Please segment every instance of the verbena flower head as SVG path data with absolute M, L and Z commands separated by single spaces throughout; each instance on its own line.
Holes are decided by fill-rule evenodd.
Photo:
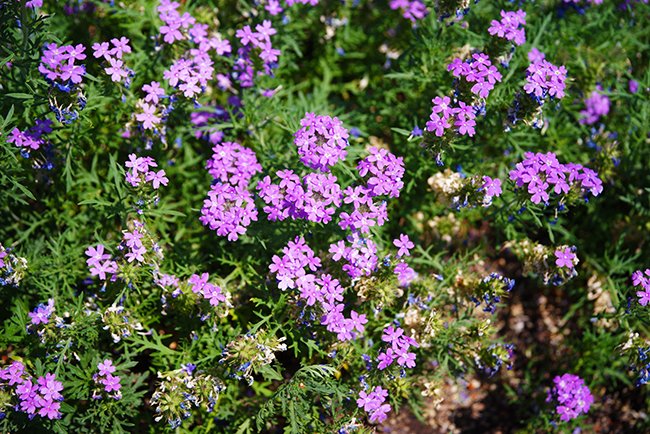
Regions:
M 526 42 L 525 30 L 524 27 L 526 24 L 526 14 L 522 9 L 515 11 L 506 11 L 502 10 L 500 13 L 502 18 L 500 21 L 492 20 L 490 27 L 488 29 L 489 35 L 495 35 L 501 38 L 511 41 L 516 45 L 521 45 Z
M 158 372 L 159 383 L 151 399 L 151 404 L 155 409 L 157 422 L 164 419 L 169 424 L 170 428 L 175 429 L 181 426 L 183 420 L 188 419 L 192 415 L 191 410 L 202 407 L 209 412 L 213 410 L 220 394 L 226 387 L 220 379 L 196 370 L 196 366 L 189 364 L 180 369 L 163 373 Z
M 580 112 L 581 118 L 580 123 L 587 125 L 591 125 L 598 122 L 600 118 L 607 115 L 610 109 L 610 101 L 607 95 L 601 93 L 602 88 L 598 88 L 597 90 L 593 91 L 589 97 L 585 101 L 585 109 Z
M 359 393 L 359 397 L 357 401 L 358 408 L 361 408 L 368 413 L 370 423 L 380 423 L 386 420 L 387 414 L 391 409 L 390 405 L 384 403 L 388 395 L 388 391 L 377 385 L 370 393 L 366 393 L 363 389 Z
M 50 298 L 47 304 L 39 304 L 33 311 L 28 314 L 30 318 L 31 324 L 33 326 L 37 326 L 40 324 L 47 324 L 54 313 L 55 309 L 54 304 L 54 299 Z
M 542 278 L 544 285 L 551 284 L 555 286 L 560 286 L 578 275 L 576 267 L 580 261 L 576 254 L 576 247 L 564 245 L 553 247 L 535 243 L 527 239 L 507 242 L 506 246 L 512 249 L 515 255 L 523 262 L 524 270 L 524 274 L 534 274 Z
M 71 45 L 67 45 L 59 46 L 55 43 L 50 43 L 46 45 L 42 55 L 39 70 L 47 80 L 58 85 L 59 90 L 66 90 L 68 84 L 78 85 L 82 82 L 82 78 L 86 74 L 85 65 L 75 63 L 86 59 L 85 48 L 81 43 L 75 46 Z
M 47 119 L 42 120 L 36 120 L 35 125 L 25 131 L 21 131 L 17 127 L 12 130 L 7 138 L 7 142 L 11 143 L 20 148 L 24 148 L 29 156 L 29 151 L 38 150 L 47 143 L 42 136 L 46 135 L 52 132 L 52 121 Z
M 336 177 L 330 174 L 311 173 L 301 178 L 291 170 L 283 170 L 276 173 L 280 181 L 276 184 L 271 182 L 271 178 L 267 175 L 257 186 L 260 196 L 266 205 L 263 209 L 270 221 L 290 219 L 305 219 L 313 222 L 328 223 L 341 203 L 342 199 L 342 193 Z
M 60 419 L 62 416 L 60 410 L 62 398 L 63 384 L 57 380 L 55 374 L 47 373 L 43 376 L 36 378 L 29 374 L 25 365 L 19 361 L 15 361 L 0 370 L 0 391 L 8 388 L 11 395 L 18 399 L 12 409 L 25 413 L 31 419 L 37 416 L 51 420 Z
M 571 192 L 582 196 L 598 196 L 603 190 L 602 182 L 596 172 L 579 164 L 570 163 L 566 164 L 560 163 L 554 153 L 535 153 L 527 152 L 523 161 L 516 164 L 515 169 L 511 170 L 509 176 L 515 183 L 517 187 L 522 188 L 530 195 L 530 200 L 535 204 L 543 203 L 548 204 L 552 197 L 562 203 Z
M 404 173 L 403 157 L 397 157 L 386 150 L 374 147 L 369 148 L 370 155 L 357 164 L 357 169 L 360 176 L 367 177 L 367 185 L 370 197 L 386 195 L 392 198 L 399 197 L 400 191 L 404 184 L 402 180 Z
M 561 376 L 556 376 L 553 380 L 554 385 L 549 392 L 547 398 L 547 402 L 554 402 L 556 405 L 556 412 L 562 421 L 568 421 L 576 418 L 582 413 L 586 414 L 595 400 L 589 389 L 585 384 L 583 379 L 573 374 L 564 374 Z
M 471 93 L 479 97 L 484 99 L 488 97 L 490 92 L 494 87 L 496 83 L 501 81 L 502 75 L 492 63 L 488 55 L 481 53 L 474 53 L 471 57 L 463 61 L 462 59 L 456 58 L 449 64 L 447 68 L 455 78 L 463 78 L 467 83 L 471 84 Z
M 207 226 L 212 230 L 216 231 L 217 235 L 226 237 L 230 241 L 235 241 L 246 232 L 246 228 L 250 225 L 252 221 L 257 221 L 258 215 L 252 194 L 246 189 L 240 186 L 235 186 L 218 182 L 212 186 L 201 210 L 201 216 L 199 219 L 203 225 Z
M 118 400 L 122 398 L 121 390 L 120 377 L 112 374 L 117 370 L 110 359 L 107 359 L 97 365 L 98 372 L 93 375 L 93 379 L 98 388 L 93 391 L 92 399 L 100 399 L 105 396 L 107 396 L 113 399 Z
M 543 53 L 537 52 L 533 53 L 531 63 L 527 69 L 526 83 L 524 86 L 524 91 L 536 99 L 540 104 L 548 97 L 560 99 L 564 97 L 565 83 L 567 76 L 567 69 L 563 66 L 556 66 L 545 59 Z
M 235 142 L 226 142 L 215 145 L 212 149 L 213 153 L 211 159 L 207 161 L 206 167 L 211 176 L 217 181 L 230 184 L 237 187 L 247 187 L 250 180 L 256 173 L 261 173 L 262 167 L 258 162 L 255 154 L 251 149 L 246 148 Z
M 0 287 L 14 287 L 18 285 L 24 276 L 27 269 L 27 259 L 15 255 L 11 252 L 11 248 L 5 248 L 0 242 Z
M 338 118 L 324 115 L 316 115 L 313 113 L 306 113 L 305 117 L 301 121 L 301 127 L 295 134 L 294 142 L 297 147 L 301 162 L 312 169 L 328 172 L 337 162 L 345 159 L 347 155 L 345 149 L 348 145 L 349 132 Z
M 164 170 L 155 170 L 158 166 L 154 159 L 150 157 L 137 157 L 136 154 L 129 154 L 129 160 L 125 162 L 125 166 L 129 169 L 126 173 L 126 181 L 133 187 L 140 187 L 146 183 L 150 183 L 152 188 L 156 191 L 161 185 L 166 186 L 168 183 L 168 179 Z

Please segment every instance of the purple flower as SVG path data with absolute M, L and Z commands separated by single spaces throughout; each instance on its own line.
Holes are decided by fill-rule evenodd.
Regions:
M 107 359 L 103 360 L 105 361 L 99 363 L 97 367 L 100 375 L 106 376 L 113 373 L 116 369 L 111 360 Z
M 400 191 L 404 184 L 402 180 L 404 173 L 403 157 L 396 157 L 385 149 L 381 149 L 374 147 L 369 148 L 370 155 L 357 165 L 357 169 L 360 176 L 365 177 L 370 174 L 367 180 L 367 186 L 371 197 L 382 195 L 387 195 L 392 198 L 399 197 Z
M 213 178 L 218 181 L 245 188 L 247 187 L 250 180 L 255 174 L 262 172 L 262 167 L 258 162 L 255 154 L 251 149 L 246 148 L 235 142 L 225 142 L 215 145 L 212 149 L 213 153 L 211 159 L 207 161 L 206 167 Z
M 492 178 L 488 176 L 483 176 L 483 184 L 481 188 L 485 193 L 485 203 L 490 204 L 493 197 L 499 197 L 502 193 L 502 184 L 500 179 L 496 178 Z
M 544 99 L 548 96 L 560 99 L 564 96 L 565 83 L 567 76 L 567 69 L 563 66 L 557 67 L 544 59 L 544 55 L 537 50 L 534 54 L 532 50 L 529 56 L 531 63 L 527 70 L 527 82 L 524 86 L 524 91 L 530 95 L 539 98 L 540 100 Z
M 639 297 L 639 305 L 646 306 L 650 301 L 650 269 L 647 269 L 643 272 L 640 270 L 635 271 L 632 275 L 632 282 L 634 287 L 641 286 L 642 290 L 636 292 L 637 297 Z
M 559 267 L 565 267 L 570 269 L 574 268 L 574 260 L 576 257 L 576 255 L 570 251 L 572 250 L 568 247 L 561 250 L 554 251 L 556 258 L 555 264 Z
M 218 183 L 213 185 L 208 193 L 208 198 L 204 200 L 204 204 L 201 210 L 201 216 L 199 219 L 203 225 L 207 226 L 212 230 L 216 231 L 218 236 L 226 236 L 229 241 L 235 241 L 246 232 L 246 228 L 250 225 L 252 221 L 257 221 L 258 215 L 252 194 L 247 190 L 241 187 L 236 187 L 229 184 Z
M 369 421 L 373 423 L 381 423 L 387 418 L 386 414 L 390 409 L 390 405 L 384 403 L 388 395 L 388 391 L 377 385 L 369 394 L 362 390 L 359 393 L 359 397 L 357 400 L 357 405 L 369 414 Z
M 575 375 L 569 374 L 565 374 L 561 376 L 556 376 L 553 380 L 554 385 L 549 392 L 547 398 L 547 402 L 555 401 L 556 405 L 556 411 L 562 421 L 568 421 L 577 417 L 582 413 L 587 413 L 594 400 L 593 396 L 581 378 Z
M 609 112 L 610 108 L 610 99 L 605 95 L 598 92 L 602 90 L 600 87 L 596 91 L 592 92 L 591 96 L 585 100 L 585 110 L 580 112 L 581 117 L 580 122 L 581 124 L 591 125 L 597 122 L 602 116 L 606 116 Z
M 397 10 L 399 9 L 402 13 L 403 17 L 409 20 L 414 23 L 418 20 L 420 20 L 427 16 L 429 12 L 426 6 L 422 0 L 391 0 L 389 3 L 389 7 L 393 10 Z
M 399 249 L 397 255 L 399 257 L 406 256 L 410 256 L 409 251 L 414 248 L 414 245 L 406 234 L 401 234 L 399 238 L 394 240 L 393 244 Z
M 536 204 L 550 200 L 550 192 L 555 193 L 560 201 L 572 190 L 576 190 L 585 195 L 589 193 L 594 196 L 598 196 L 603 191 L 602 182 L 595 171 L 574 163 L 560 164 L 554 153 L 533 153 L 527 152 L 522 162 L 516 164 L 515 169 L 511 170 L 509 174 L 510 179 L 514 181 L 517 187 L 526 187 L 526 191 L 531 195 L 531 201 Z
M 329 172 L 329 168 L 333 166 L 340 160 L 344 160 L 347 155 L 345 149 L 348 145 L 349 132 L 343 126 L 340 120 L 335 117 L 317 115 L 308 112 L 301 121 L 301 127 L 295 134 L 294 142 L 297 147 L 301 162 L 310 168 L 324 172 Z
M 47 305 L 39 304 L 36 309 L 28 314 L 31 320 L 31 324 L 35 326 L 41 324 L 47 324 L 51 316 L 55 312 L 54 303 L 54 299 L 50 298 L 48 301 Z
M 516 45 L 522 45 L 526 40 L 524 27 L 526 24 L 526 13 L 520 9 L 515 12 L 502 10 L 500 13 L 502 18 L 500 21 L 492 20 L 491 25 L 488 29 L 489 35 L 495 35 L 513 42 Z

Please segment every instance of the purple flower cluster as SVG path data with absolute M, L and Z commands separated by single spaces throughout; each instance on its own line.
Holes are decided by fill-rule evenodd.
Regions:
M 118 266 L 110 254 L 105 253 L 105 245 L 99 244 L 95 247 L 90 246 L 84 253 L 89 257 L 86 261 L 92 276 L 97 276 L 101 280 L 107 280 L 107 274 L 111 276 L 118 271 Z
M 567 69 L 563 66 L 557 67 L 546 60 L 544 54 L 533 48 L 528 56 L 531 63 L 527 69 L 526 83 L 523 88 L 525 92 L 535 98 L 540 105 L 547 96 L 560 99 L 564 97 L 565 83 L 567 76 Z
M 132 187 L 138 187 L 148 182 L 152 184 L 151 185 L 156 191 L 161 185 L 166 186 L 168 183 L 168 179 L 164 170 L 150 170 L 150 168 L 155 168 L 158 166 L 154 159 L 150 157 L 138 157 L 134 154 L 130 154 L 129 159 L 124 165 L 129 169 L 126 173 L 125 179 Z
M 357 401 L 358 408 L 363 408 L 368 413 L 370 423 L 381 423 L 387 418 L 387 414 L 391 408 L 389 404 L 384 403 L 388 395 L 388 391 L 377 385 L 369 394 L 362 390 L 359 393 L 359 397 Z
M 650 301 L 650 269 L 646 269 L 645 271 L 637 270 L 632 275 L 632 282 L 634 287 L 640 286 L 642 290 L 636 292 L 637 297 L 639 298 L 638 301 L 641 306 L 646 306 Z
M 347 245 L 345 241 L 341 240 L 330 245 L 329 251 L 332 255 L 332 260 L 337 262 L 342 259 L 347 262 L 341 267 L 353 280 L 362 276 L 369 276 L 376 270 L 378 261 L 377 254 L 377 245 L 369 238 L 364 238 L 358 232 L 354 232 L 346 237 Z
M 181 14 L 176 10 L 181 4 L 167 0 L 162 0 L 158 6 L 159 18 L 163 21 L 164 25 L 160 27 L 160 33 L 164 42 L 168 44 L 173 44 L 177 41 L 189 40 L 195 44 L 193 48 L 185 52 L 183 56 L 175 60 L 169 69 L 164 71 L 163 78 L 168 81 L 170 87 L 178 89 L 186 98 L 193 98 L 203 91 L 214 74 L 213 62 L 208 52 L 213 49 L 219 56 L 231 53 L 231 47 L 229 41 L 223 40 L 219 35 L 208 38 L 208 26 L 199 23 L 187 12 Z
M 500 21 L 494 20 L 491 21 L 491 25 L 488 29 L 489 34 L 501 38 L 511 41 L 518 46 L 524 44 L 526 41 L 525 31 L 524 27 L 526 24 L 526 14 L 522 9 L 515 11 L 505 11 L 503 9 L 500 13 L 502 18 Z
M 85 65 L 75 64 L 76 61 L 80 61 L 86 59 L 85 48 L 81 43 L 75 46 L 71 45 L 58 46 L 56 43 L 49 43 L 45 47 L 38 70 L 44 75 L 47 80 L 56 85 L 58 89 L 69 93 L 72 84 L 77 85 L 81 83 L 83 76 L 86 74 Z
M 211 159 L 207 161 L 206 167 L 211 176 L 218 182 L 228 183 L 236 187 L 247 187 L 250 180 L 256 173 L 261 173 L 262 167 L 258 162 L 255 154 L 252 150 L 234 142 L 225 142 L 215 145 L 212 149 L 213 153 Z
M 473 84 L 470 90 L 474 94 L 484 99 L 488 97 L 490 92 L 496 83 L 501 81 L 502 75 L 498 70 L 491 62 L 489 56 L 483 53 L 474 53 L 472 57 L 464 61 L 459 58 L 455 58 L 448 66 L 447 68 L 455 78 L 459 78 L 463 77 L 468 83 Z
M 450 98 L 446 96 L 444 97 L 437 97 L 432 100 L 433 105 L 430 120 L 426 122 L 426 130 L 433 133 L 438 137 L 442 137 L 445 133 L 445 131 L 453 126 L 456 127 L 456 132 L 460 135 L 466 135 L 473 137 L 475 133 L 476 120 L 476 115 L 474 107 L 461 101 L 458 102 L 458 107 L 452 107 Z
M 405 172 L 402 157 L 397 157 L 385 149 L 371 147 L 369 150 L 370 155 L 361 161 L 357 166 L 358 173 L 362 177 L 367 177 L 366 184 L 367 182 L 368 196 L 373 197 L 383 195 L 393 198 L 399 197 L 400 191 L 404 185 L 402 178 Z
M 32 9 L 39 8 L 43 6 L 43 0 L 30 0 L 25 3 L 25 6 Z
M 112 374 L 116 371 L 116 369 L 111 360 L 107 359 L 97 365 L 98 372 L 93 375 L 93 380 L 98 386 L 103 387 L 103 392 L 107 393 L 109 397 L 118 400 L 122 397 L 121 390 L 120 377 Z M 102 392 L 95 390 L 92 395 L 93 399 L 102 399 Z
M 415 367 L 416 363 L 415 361 L 416 357 L 415 353 L 408 351 L 412 347 L 419 348 L 419 344 L 411 337 L 404 334 L 404 330 L 400 327 L 393 327 L 392 325 L 385 328 L 382 335 L 382 340 L 391 346 L 378 354 L 377 358 L 379 370 L 383 370 L 390 366 L 395 360 L 399 366 L 410 368 Z
M 408 19 L 414 23 L 418 20 L 425 18 L 429 12 L 426 7 L 422 0 L 390 0 L 389 7 L 393 10 L 400 10 L 404 18 Z
M 366 316 L 351 310 L 349 319 L 344 316 L 343 311 L 345 306 L 342 302 L 344 289 L 340 284 L 338 280 L 327 274 L 318 275 L 314 274 L 321 266 L 321 262 L 302 237 L 297 237 L 294 241 L 290 241 L 287 246 L 283 248 L 283 257 L 274 255 L 269 270 L 276 275 L 280 290 L 293 289 L 297 290 L 307 306 L 317 305 L 322 311 L 321 324 L 326 326 L 328 331 L 336 333 L 339 340 L 344 341 L 354 339 L 365 330 L 364 326 L 367 322 Z
M 50 298 L 46 304 L 41 303 L 31 312 L 28 313 L 32 326 L 37 326 L 41 324 L 47 324 L 55 311 L 54 303 L 54 299 Z
M 333 166 L 340 160 L 344 160 L 347 155 L 345 149 L 348 145 L 348 140 L 349 133 L 338 118 L 324 115 L 316 115 L 313 113 L 306 113 L 305 117 L 300 121 L 301 127 L 295 134 L 294 142 L 297 147 L 301 162 L 312 169 L 324 172 L 329 172 L 329 168 Z
M 193 274 L 188 281 L 188 283 L 193 293 L 203 296 L 203 298 L 209 302 L 211 306 L 217 306 L 221 303 L 226 302 L 227 298 L 221 287 L 220 287 L 209 282 L 209 273 L 202 273 L 201 275 Z
M 240 42 L 241 46 L 238 50 L 234 68 L 234 77 L 242 87 L 252 87 L 255 74 L 255 60 L 250 56 L 255 50 L 258 54 L 258 56 L 262 63 L 262 70 L 257 73 L 261 75 L 272 75 L 272 71 L 277 65 L 278 58 L 281 53 L 280 50 L 273 48 L 270 37 L 278 32 L 272 26 L 270 21 L 264 20 L 262 24 L 256 25 L 254 33 L 248 24 L 241 29 L 237 30 L 236 35 Z
M 554 385 L 549 392 L 546 401 L 549 402 L 554 401 L 556 404 L 556 411 L 562 421 L 568 421 L 577 417 L 582 413 L 586 414 L 589 410 L 591 405 L 595 400 L 589 389 L 585 384 L 583 379 L 573 374 L 565 374 L 561 376 L 556 376 L 553 380 Z
M 228 183 L 215 183 L 211 188 L 201 210 L 201 216 L 199 219 L 203 225 L 208 226 L 211 230 L 215 230 L 218 236 L 226 236 L 229 241 L 235 241 L 246 232 L 247 228 L 253 221 L 257 221 L 258 214 L 252 194 L 243 186 L 234 186 Z
M 337 208 L 341 205 L 342 193 L 336 177 L 330 174 L 310 173 L 301 178 L 291 170 L 282 170 L 277 172 L 279 183 L 275 184 L 271 182 L 271 178 L 267 176 L 257 184 L 257 190 L 266 204 L 263 209 L 270 221 L 283 220 L 287 218 L 298 219 L 304 219 L 315 222 L 326 223 L 330 222 Z
M 587 125 L 591 125 L 599 121 L 600 117 L 605 116 L 609 113 L 610 107 L 610 100 L 605 94 L 599 93 L 603 89 L 598 85 L 598 89 L 592 92 L 590 96 L 585 101 L 585 109 L 580 112 L 581 118 L 580 123 Z
M 489 206 L 491 204 L 494 197 L 499 197 L 502 193 L 502 183 L 500 179 L 496 178 L 492 178 L 488 176 L 482 176 L 483 183 L 480 189 L 485 192 L 484 200 L 483 202 L 485 206 Z
M 52 132 L 52 121 L 47 119 L 42 120 L 36 120 L 35 125 L 25 131 L 22 131 L 17 128 L 15 128 L 11 131 L 7 140 L 8 143 L 12 143 L 18 147 L 25 148 L 28 157 L 30 150 L 38 150 L 46 143 L 42 136 Z
M 16 411 L 21 411 L 27 414 L 30 419 L 34 418 L 37 415 L 51 420 L 61 418 L 60 408 L 63 397 L 61 393 L 63 386 L 61 382 L 57 381 L 54 374 L 49 373 L 36 379 L 26 372 L 26 368 L 24 364 L 18 361 L 14 361 L 8 366 L 0 369 L 0 390 L 3 391 L 7 388 L 11 388 L 10 393 L 15 395 L 18 399 L 18 404 L 14 407 Z
M 575 263 L 577 263 L 577 257 L 572 251 L 570 247 L 565 248 L 561 249 L 555 251 L 554 254 L 556 258 L 555 264 L 559 267 L 563 267 L 565 268 L 572 269 L 575 267 Z
M 111 78 L 112 82 L 124 82 L 126 88 L 130 87 L 130 78 L 135 75 L 134 71 L 125 67 L 122 57 L 126 53 L 131 53 L 131 48 L 129 44 L 129 39 L 123 36 L 119 39 L 113 38 L 110 42 L 114 48 L 110 48 L 109 42 L 94 43 L 92 47 L 94 58 L 102 58 L 107 62 L 109 66 L 105 67 L 105 71 Z
M 235 241 L 244 233 L 252 221 L 257 221 L 258 213 L 254 203 L 254 199 L 248 187 L 251 178 L 262 170 L 253 151 L 234 142 L 227 142 L 213 146 L 213 157 L 207 163 L 207 169 L 216 182 L 208 193 L 208 198 L 204 200 L 204 205 L 201 211 L 200 221 L 221 236 L 227 236 L 229 241 Z
M 509 175 L 511 180 L 515 181 L 517 187 L 525 187 L 531 196 L 531 201 L 537 205 L 541 202 L 548 203 L 549 199 L 549 193 L 553 193 L 562 199 L 572 190 L 577 191 L 584 195 L 588 193 L 597 197 L 603 190 L 602 182 L 596 172 L 579 164 L 570 163 L 561 165 L 553 152 L 544 153 L 535 153 L 527 152 L 523 161 L 516 164 L 515 169 L 511 170 Z
M 145 261 L 144 255 L 148 252 L 142 241 L 144 234 L 136 228 L 131 231 L 124 231 L 123 236 L 123 241 L 124 247 L 127 252 L 124 256 L 129 263 L 136 261 L 141 263 Z

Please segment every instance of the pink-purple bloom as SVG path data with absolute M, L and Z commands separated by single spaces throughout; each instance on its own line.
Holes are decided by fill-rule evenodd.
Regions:
M 597 90 L 593 91 L 589 97 L 585 99 L 585 109 L 580 112 L 581 120 L 580 118 L 580 123 L 587 125 L 591 125 L 599 121 L 601 117 L 605 116 L 609 113 L 610 107 L 610 101 L 607 95 L 601 93 L 603 89 L 599 86 Z
M 550 96 L 554 98 L 560 99 L 564 97 L 565 83 L 567 76 L 567 69 L 563 66 L 555 66 L 544 58 L 544 54 L 534 48 L 529 55 L 531 63 L 527 69 L 526 83 L 523 90 L 528 94 L 538 99 L 540 102 Z
M 559 267 L 563 267 L 571 269 L 574 268 L 574 261 L 576 258 L 576 256 L 569 247 L 563 249 L 555 251 L 554 254 L 556 258 L 555 264 Z
M 337 118 L 324 115 L 316 115 L 313 113 L 306 113 L 305 117 L 301 121 L 301 127 L 295 134 L 294 142 L 298 149 L 301 161 L 307 166 L 313 169 L 323 172 L 329 172 L 330 167 L 334 166 L 337 162 L 345 159 L 347 155 L 345 149 L 348 145 L 348 140 L 349 133 L 347 129 L 343 127 L 342 122 Z
M 577 418 L 581 413 L 586 414 L 595 400 L 589 389 L 585 384 L 583 379 L 573 374 L 565 374 L 561 376 L 556 376 L 553 380 L 554 384 L 548 393 L 547 402 L 554 402 L 556 406 L 556 412 L 562 421 L 567 421 Z
M 640 287 L 636 294 L 638 298 L 638 301 L 641 306 L 646 306 L 650 301 L 650 269 L 646 269 L 645 271 L 637 270 L 632 275 L 632 282 L 634 287 Z
M 571 190 L 578 190 L 582 195 L 590 194 L 597 197 L 603 190 L 602 182 L 596 172 L 579 164 L 570 163 L 566 164 L 560 163 L 554 153 L 535 153 L 527 152 L 523 161 L 516 164 L 515 169 L 511 170 L 509 175 L 511 180 L 515 181 L 517 187 L 525 188 L 531 196 L 531 201 L 536 204 L 548 202 L 552 193 L 560 199 Z
M 367 393 L 363 390 L 359 392 L 359 397 L 357 401 L 358 408 L 361 408 L 368 413 L 370 423 L 381 423 L 387 418 L 387 414 L 390 410 L 390 405 L 384 403 L 388 395 L 388 391 L 377 385 L 370 393 Z
M 501 20 L 492 20 L 490 27 L 488 29 L 489 35 L 495 35 L 501 38 L 511 41 L 516 45 L 522 45 L 526 40 L 524 25 L 526 25 L 526 14 L 522 9 L 515 11 L 501 11 Z

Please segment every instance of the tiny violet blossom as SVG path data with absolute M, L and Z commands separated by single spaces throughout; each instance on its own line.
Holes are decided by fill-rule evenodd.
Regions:
M 555 262 L 558 267 L 574 268 L 574 261 L 576 258 L 576 254 L 572 253 L 570 248 L 563 248 L 565 249 L 555 251 L 554 253 L 557 258 Z
M 415 247 L 413 243 L 406 234 L 401 234 L 399 238 L 393 241 L 394 246 L 398 248 L 397 257 L 410 256 L 409 251 Z
M 112 374 L 117 370 L 110 359 L 107 359 L 97 365 L 98 372 L 93 375 L 93 379 L 96 385 L 104 389 L 96 389 L 92 394 L 93 399 L 101 399 L 104 395 L 117 400 L 121 399 L 122 395 L 120 391 L 121 387 L 119 376 Z

